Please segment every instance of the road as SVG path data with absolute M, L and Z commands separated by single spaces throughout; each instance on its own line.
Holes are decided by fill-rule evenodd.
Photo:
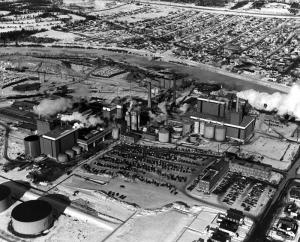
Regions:
M 183 4 L 170 2 L 162 1 L 140 0 L 139 2 L 146 4 L 157 5 L 164 6 L 168 6 L 184 8 L 188 9 L 199 10 L 207 12 L 222 14 L 236 15 L 253 16 L 262 17 L 283 18 L 300 19 L 300 15 L 280 14 L 276 14 L 260 12 L 249 11 L 238 10 L 240 9 L 234 10 L 215 7 L 208 7 L 198 6 L 190 4 Z
M 268 229 L 270 225 L 271 220 L 275 211 L 277 207 L 277 203 L 284 197 L 286 190 L 293 179 L 300 179 L 300 174 L 297 174 L 297 170 L 300 166 L 300 156 L 293 164 L 289 170 L 286 174 L 284 178 L 279 185 L 279 186 L 272 200 L 270 205 L 268 206 L 263 215 L 256 225 L 249 239 L 248 238 L 248 242 L 260 242 L 263 240 L 261 239 L 265 237 L 265 234 Z

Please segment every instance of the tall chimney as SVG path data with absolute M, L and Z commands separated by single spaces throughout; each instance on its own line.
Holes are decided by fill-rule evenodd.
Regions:
M 148 108 L 151 108 L 152 107 L 151 100 L 152 99 L 151 96 L 151 82 L 149 79 L 148 84 Z
M 236 102 L 236 112 L 240 111 L 239 110 L 239 97 L 237 97 Z

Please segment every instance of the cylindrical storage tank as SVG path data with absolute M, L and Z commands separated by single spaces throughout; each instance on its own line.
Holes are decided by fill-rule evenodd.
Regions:
M 173 133 L 172 132 L 171 139 L 171 143 L 176 143 L 178 140 L 179 142 L 179 140 L 181 136 L 181 134 L 177 132 Z
M 34 158 L 35 157 L 39 156 L 41 153 L 40 143 L 40 139 L 39 136 L 35 135 L 31 135 L 24 138 L 25 154 L 29 156 Z
M 198 135 L 197 134 L 193 134 L 191 135 L 189 140 L 191 141 L 189 142 L 196 143 L 197 141 Z
M 199 133 L 199 129 L 200 125 L 199 121 L 195 121 L 194 124 L 194 133 L 197 133 L 195 134 Z
M 115 127 L 114 129 L 113 127 L 112 134 L 112 138 L 115 140 L 119 139 L 119 128 Z
M 135 112 L 131 112 L 131 129 L 133 130 L 137 130 L 138 126 L 138 120 L 137 113 Z
M 57 161 L 61 163 L 65 163 L 69 161 L 69 159 L 67 155 L 63 153 L 60 153 L 57 158 Z
M 158 134 L 158 136 L 159 142 L 166 143 L 168 143 L 170 139 L 170 134 L 168 130 L 164 128 L 160 130 Z
M 201 121 L 199 127 L 200 125 L 199 130 L 200 135 L 204 135 L 205 129 L 205 122 L 203 121 Z
M 173 129 L 176 133 L 177 132 L 182 133 L 183 129 L 183 127 L 178 125 L 179 126 L 174 126 Z
M 181 133 L 179 132 L 176 132 L 172 133 L 172 138 L 179 139 L 180 139 L 181 135 Z
M 212 124 L 206 124 L 205 126 L 204 133 L 204 137 L 208 139 L 213 139 L 214 137 L 215 126 Z
M 1 184 L 0 187 L 0 213 L 4 211 L 10 207 L 11 203 L 11 190 L 10 188 L 6 186 Z
M 221 142 L 225 141 L 226 137 L 226 127 L 224 126 L 219 125 L 221 126 L 216 126 L 215 129 L 215 139 L 216 141 Z
M 13 209 L 11 214 L 12 220 L 12 227 L 15 232 L 22 235 L 38 235 L 51 227 L 53 223 L 52 210 L 52 206 L 48 202 L 40 200 L 31 200 L 22 203 L 18 205 Z
M 185 135 L 191 132 L 191 123 L 185 123 L 183 126 L 183 130 L 182 134 Z
M 76 155 L 80 155 L 82 151 L 82 148 L 79 146 L 74 146 L 73 145 L 72 150 L 75 151 Z
M 121 105 L 117 105 L 117 112 L 116 117 L 117 119 L 121 119 L 122 117 L 123 109 Z
M 126 112 L 125 119 L 127 126 L 127 127 L 131 127 L 131 118 L 129 112 Z
M 70 149 L 71 150 L 66 150 L 65 153 L 70 159 L 73 159 L 75 156 L 76 155 L 74 150 Z

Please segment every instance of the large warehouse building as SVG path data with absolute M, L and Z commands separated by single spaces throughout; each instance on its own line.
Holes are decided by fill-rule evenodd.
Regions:
M 205 136 L 207 138 L 214 138 L 221 142 L 225 137 L 235 139 L 244 142 L 251 138 L 254 132 L 255 124 L 255 118 L 247 115 L 244 112 L 243 104 L 238 100 L 236 100 L 236 107 L 233 111 L 229 102 L 219 100 L 200 98 L 198 98 L 197 102 L 197 106 L 196 110 L 189 113 L 190 118 L 194 121 L 194 133 L 198 133 Z M 218 136 L 222 136 L 223 134 L 223 138 Z
M 65 153 L 66 150 L 72 149 L 72 148 L 77 142 L 77 130 L 72 128 L 58 127 L 60 128 L 58 128 L 47 133 L 41 136 L 40 140 L 41 146 L 41 153 L 42 153 L 51 157 L 57 159 L 58 155 L 62 153 Z

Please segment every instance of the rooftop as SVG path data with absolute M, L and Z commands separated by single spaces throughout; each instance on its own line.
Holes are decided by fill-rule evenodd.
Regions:
M 61 138 L 73 132 L 75 132 L 75 129 L 68 127 L 59 127 L 43 135 L 44 138 L 47 138 L 52 140 L 56 140 Z
M 208 114 L 200 113 L 194 110 L 187 112 L 186 116 L 187 115 L 189 116 L 193 119 L 202 119 L 210 121 L 218 124 L 237 127 L 246 128 L 249 124 L 255 120 L 255 118 L 250 116 L 245 115 L 240 123 L 241 124 L 232 124 L 230 120 L 230 113 L 227 109 L 225 112 L 225 117 L 220 117 Z

